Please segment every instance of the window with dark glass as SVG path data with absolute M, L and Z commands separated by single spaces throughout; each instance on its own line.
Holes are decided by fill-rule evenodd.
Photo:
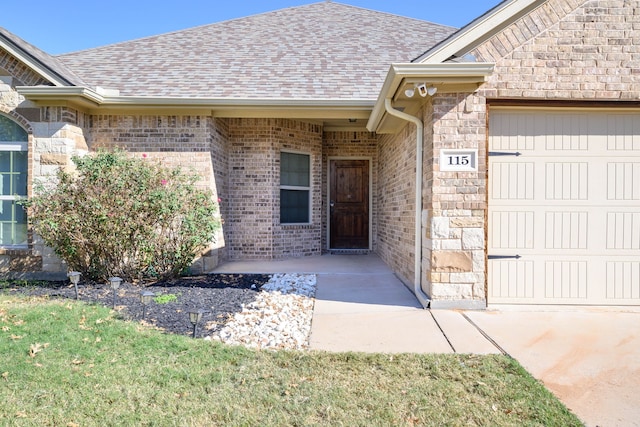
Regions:
M 280 165 L 280 224 L 297 224 L 310 222 L 310 156 L 306 154 L 293 153 L 287 152 L 281 152 Z
M 7 117 L 0 115 L 0 246 L 22 246 L 27 244 L 27 219 L 25 209 L 16 202 L 27 197 L 27 145 L 28 135 L 21 127 Z

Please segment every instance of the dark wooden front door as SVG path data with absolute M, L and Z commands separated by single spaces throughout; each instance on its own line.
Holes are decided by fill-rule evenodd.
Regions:
M 369 249 L 369 160 L 330 160 L 330 200 L 329 204 L 330 214 L 330 249 Z

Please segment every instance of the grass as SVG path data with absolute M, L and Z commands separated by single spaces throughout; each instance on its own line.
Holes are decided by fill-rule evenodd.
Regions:
M 158 304 L 168 304 L 168 303 L 177 301 L 178 297 L 176 294 L 162 294 L 155 297 L 154 296 L 154 301 Z
M 0 294 L 0 426 L 305 426 L 309 425 L 386 426 L 460 426 L 581 425 L 580 421 L 515 361 L 503 356 L 384 354 L 256 351 L 168 334 L 118 319 L 108 308 L 71 301 L 15 298 Z

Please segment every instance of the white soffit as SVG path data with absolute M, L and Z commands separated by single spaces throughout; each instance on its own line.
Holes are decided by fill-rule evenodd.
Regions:
M 465 85 L 475 88 L 485 82 L 487 77 L 493 73 L 494 64 L 488 63 L 443 63 L 435 64 L 413 63 L 405 63 L 401 64 L 392 64 L 367 124 L 367 129 L 372 132 L 377 132 L 386 114 L 384 103 L 387 98 L 394 100 L 398 98 L 398 92 L 402 90 L 405 85 L 412 82 L 421 81 L 429 85 L 436 86 L 439 91 L 446 90 L 447 86 L 456 86 Z M 420 102 L 422 98 L 418 96 L 411 102 Z

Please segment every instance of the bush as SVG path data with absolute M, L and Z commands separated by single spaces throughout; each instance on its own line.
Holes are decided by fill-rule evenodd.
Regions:
M 129 157 L 122 150 L 72 158 L 78 169 L 72 173 L 60 170 L 57 175 L 59 183 L 55 188 L 46 188 L 42 185 L 36 186 L 36 195 L 26 202 L 32 227 L 44 240 L 68 265 L 70 269 L 80 271 L 85 278 L 96 280 L 117 276 L 127 280 L 150 278 L 168 278 L 177 276 L 190 266 L 196 256 L 213 241 L 220 222 L 211 192 L 196 188 L 197 175 L 184 172 L 179 169 L 169 169 L 149 160 Z

